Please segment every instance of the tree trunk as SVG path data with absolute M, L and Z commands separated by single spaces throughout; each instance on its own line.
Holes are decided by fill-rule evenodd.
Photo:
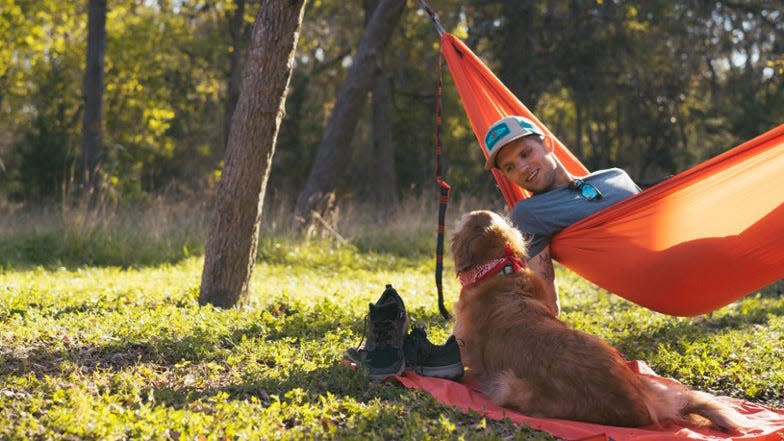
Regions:
M 230 69 L 228 75 L 227 99 L 224 120 L 224 139 L 227 144 L 231 125 L 231 119 L 239 98 L 241 82 L 241 57 L 243 46 L 243 42 L 246 36 L 244 18 L 245 0 L 235 0 L 236 8 L 233 16 L 230 21 L 230 28 L 232 51 L 230 58 Z
M 393 97 L 391 85 L 391 79 L 387 74 L 383 64 L 380 60 L 373 72 L 373 83 L 371 87 L 372 145 L 360 158 L 364 160 L 363 164 L 366 172 L 363 176 L 367 191 L 365 195 L 375 204 L 378 220 L 383 220 L 398 203 L 397 182 L 395 163 L 395 144 L 393 138 Z M 380 0 L 364 0 L 365 20 L 366 28 Z
M 386 73 L 383 63 L 379 63 L 372 87 L 372 135 L 373 139 L 372 160 L 368 165 L 372 170 L 376 170 L 378 174 L 375 180 L 371 177 L 369 184 L 372 200 L 377 204 L 379 216 L 386 216 L 398 203 L 396 168 L 395 164 L 395 144 L 393 138 L 393 126 L 392 122 L 393 104 L 393 96 L 390 83 L 391 79 Z M 378 5 L 378 0 L 364 0 L 365 8 L 368 19 L 366 25 Z
M 392 113 L 392 93 L 390 85 L 390 80 L 382 69 L 375 77 L 372 92 L 372 119 L 373 123 L 372 130 L 373 145 L 371 161 L 368 166 L 377 173 L 376 177 L 371 176 L 370 186 L 372 199 L 378 208 L 379 216 L 386 216 L 398 203 L 396 172 L 395 163 L 395 144 L 393 138 Z
M 399 21 L 406 3 L 406 0 L 381 0 L 374 12 L 364 32 L 346 78 L 338 93 L 335 105 L 323 137 L 319 145 L 316 157 L 304 188 L 297 201 L 295 219 L 304 224 L 310 223 L 310 210 L 336 189 L 338 176 L 346 167 L 349 156 L 349 146 L 361 111 L 367 100 L 367 95 L 373 83 L 373 73 L 381 61 L 382 52 L 389 41 L 393 30 Z
M 293 59 L 302 21 L 305 0 L 271 0 L 263 3 L 257 15 L 243 77 L 243 85 L 232 121 L 222 177 L 218 186 L 214 212 L 207 245 L 199 299 L 200 304 L 208 303 L 221 307 L 230 307 L 247 297 L 257 249 L 259 227 L 267 181 L 280 125 L 284 112 L 285 100 L 292 70 Z
M 552 51 L 554 46 L 550 40 L 555 29 L 548 28 L 548 23 L 552 21 L 549 10 L 550 6 L 542 6 L 542 2 L 530 0 L 504 0 L 502 4 L 502 15 L 506 20 L 500 31 L 501 40 L 500 57 L 501 64 L 499 74 L 500 79 L 530 110 L 534 111 L 542 94 L 554 77 L 552 70 Z
M 102 100 L 104 85 L 104 57 L 106 45 L 106 22 L 107 0 L 89 0 L 88 25 L 88 37 L 85 72 L 83 85 L 84 105 L 82 139 L 82 169 L 81 190 L 84 195 L 89 195 L 91 201 L 95 201 L 100 187 L 99 172 L 103 126 L 102 119 Z

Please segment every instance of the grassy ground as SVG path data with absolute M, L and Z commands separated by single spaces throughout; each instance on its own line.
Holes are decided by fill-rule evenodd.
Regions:
M 406 302 L 410 316 L 438 342 L 448 337 L 451 325 L 438 316 L 433 279 L 434 209 L 412 206 L 382 227 L 344 228 L 348 246 L 322 240 L 301 241 L 279 231 L 265 230 L 253 281 L 254 298 L 243 309 L 221 310 L 197 305 L 205 220 L 198 209 L 168 204 L 112 211 L 112 216 L 94 217 L 68 212 L 5 212 L 0 222 L 0 439 L 548 439 L 547 435 L 505 422 L 486 421 L 478 414 L 465 414 L 441 405 L 427 395 L 392 384 L 373 384 L 362 371 L 354 372 L 338 363 L 344 349 L 360 342 L 368 302 L 375 302 L 386 283 L 393 283 Z M 558 267 L 564 319 L 577 328 L 600 335 L 631 358 L 644 359 L 657 371 L 700 389 L 780 407 L 784 405 L 784 299 L 776 285 L 711 314 L 689 319 L 668 317 L 644 310 L 586 283 L 567 270 Z M 444 280 L 448 303 L 455 301 L 458 287 L 447 265 Z M 472 207 L 465 204 L 449 208 L 455 214 Z

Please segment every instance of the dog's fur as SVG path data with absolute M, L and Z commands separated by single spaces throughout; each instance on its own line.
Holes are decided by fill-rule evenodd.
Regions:
M 514 407 L 529 415 L 577 420 L 620 426 L 643 426 L 668 421 L 706 425 L 705 417 L 721 430 L 730 430 L 748 426 L 748 420 L 712 395 L 690 390 L 674 380 L 634 373 L 616 350 L 600 338 L 567 327 L 546 304 L 543 283 L 539 276 L 527 268 L 511 274 L 497 274 L 470 288 L 464 288 L 455 307 L 454 333 L 459 342 L 462 360 L 468 371 L 477 377 L 483 390 L 499 405 Z M 498 214 L 487 211 L 475 211 L 462 216 L 451 241 L 451 249 L 457 273 L 466 271 L 488 261 L 504 257 L 507 243 L 519 258 L 525 259 L 525 243 L 520 233 Z

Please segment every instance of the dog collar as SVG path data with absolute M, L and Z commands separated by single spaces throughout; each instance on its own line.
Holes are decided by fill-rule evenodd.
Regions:
M 524 261 L 515 255 L 510 244 L 505 245 L 505 256 L 501 258 L 492 260 L 483 264 L 478 265 L 466 271 L 460 272 L 457 275 L 464 290 L 465 289 L 472 288 L 488 278 L 493 276 L 498 273 L 509 274 L 516 272 L 526 266 Z

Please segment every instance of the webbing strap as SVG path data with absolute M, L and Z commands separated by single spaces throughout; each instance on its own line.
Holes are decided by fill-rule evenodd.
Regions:
M 446 32 L 442 25 L 437 15 L 424 0 L 418 0 L 422 8 L 430 17 L 439 35 L 440 36 Z
M 435 135 L 434 139 L 435 147 L 435 178 L 440 188 L 440 200 L 438 218 L 438 229 L 436 251 L 436 258 L 435 279 L 438 296 L 438 307 L 441 314 L 447 321 L 451 317 L 444 304 L 444 299 L 442 281 L 445 227 L 445 223 L 446 211 L 449 199 L 451 187 L 444 180 L 441 175 L 442 167 L 441 161 L 442 149 L 440 138 L 440 131 L 442 120 L 441 107 L 442 101 L 442 73 L 443 55 L 440 55 L 438 60 L 436 97 L 435 110 Z M 419 0 L 421 7 L 430 17 L 439 35 L 443 35 L 445 31 L 437 15 L 424 0 Z
M 436 251 L 436 258 L 435 279 L 438 295 L 438 307 L 440 312 L 445 319 L 449 319 L 451 314 L 445 309 L 442 282 L 444 245 L 446 211 L 450 194 L 451 187 L 442 178 L 441 173 L 443 168 L 441 162 L 442 149 L 440 137 L 440 130 L 442 122 L 441 104 L 442 100 L 442 71 L 443 57 L 439 56 L 438 60 L 437 77 L 437 84 L 435 102 L 435 134 L 434 138 L 435 148 L 435 178 L 440 188 L 440 200 L 438 216 L 438 229 Z

